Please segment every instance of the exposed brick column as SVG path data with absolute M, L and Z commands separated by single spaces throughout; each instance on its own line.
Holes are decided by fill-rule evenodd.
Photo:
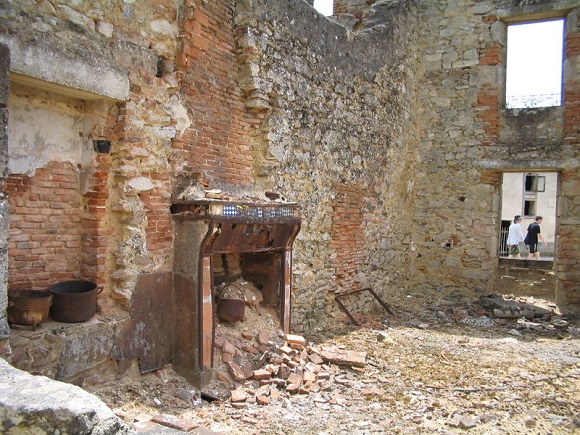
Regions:
M 159 186 L 165 186 L 139 195 L 145 206 L 147 218 L 147 223 L 146 232 L 148 245 L 147 246 L 148 250 L 167 255 L 172 251 L 173 233 L 170 211 L 171 201 L 170 193 L 165 189 L 170 185 L 168 174 L 151 174 L 150 178 L 155 181 Z
M 561 177 L 558 212 L 558 242 L 556 248 L 556 302 L 560 305 L 580 305 L 580 251 L 578 247 L 580 243 L 580 234 L 578 230 L 578 200 L 580 189 L 580 168 L 574 167 L 561 172 Z M 564 83 L 564 146 L 570 149 L 571 153 L 578 159 L 580 158 L 580 77 L 576 70 L 576 76 L 566 76 Z M 580 55 L 580 32 L 571 32 L 569 28 L 566 38 L 566 63 L 577 64 L 577 60 Z
M 106 206 L 108 195 L 107 181 L 110 170 L 110 156 L 107 154 L 96 154 L 96 170 L 92 178 L 92 183 L 84 197 L 86 208 L 81 220 L 81 243 L 82 249 L 81 274 L 82 278 L 92 281 L 98 284 L 104 284 L 105 276 L 106 258 L 109 239 L 111 231 L 106 224 L 106 219 L 107 213 Z
M 476 105 L 475 106 L 478 112 L 478 117 L 482 122 L 484 130 L 484 136 L 482 141 L 482 145 L 487 145 L 496 144 L 499 136 L 500 114 L 500 93 L 496 83 L 487 83 L 480 87 Z M 494 67 L 501 64 L 503 46 L 499 43 L 495 42 L 491 42 L 479 51 L 479 62 L 481 66 L 489 66 Z M 498 16 L 493 15 L 482 17 L 483 23 L 492 23 L 498 20 Z
M 571 77 L 565 79 L 564 88 L 564 141 L 565 145 L 578 145 L 580 133 L 580 77 Z M 566 51 L 565 55 L 568 62 L 572 62 L 574 58 L 580 56 L 580 33 L 567 34 L 566 43 Z
M 339 291 L 346 291 L 360 289 L 360 284 L 357 280 L 357 275 L 364 260 L 366 241 L 362 225 L 363 221 L 362 205 L 365 194 L 364 189 L 357 185 L 337 184 L 335 188 L 336 198 L 333 208 L 333 219 L 331 227 L 331 248 L 335 253 L 333 264 L 335 269 L 336 283 Z

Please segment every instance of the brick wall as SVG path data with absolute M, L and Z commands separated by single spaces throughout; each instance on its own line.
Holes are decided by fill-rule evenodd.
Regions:
M 500 105 L 499 92 L 498 88 L 494 85 L 488 83 L 480 86 L 476 106 L 477 113 L 484 129 L 484 136 L 482 141 L 482 145 L 488 145 L 497 143 L 499 133 L 500 119 Z M 489 66 L 496 66 L 501 64 L 502 54 L 502 45 L 496 42 L 490 42 L 484 47 L 479 50 L 479 62 L 482 67 Z M 482 23 L 492 23 L 498 20 L 496 15 L 482 16 Z
M 83 197 L 85 206 L 81 218 L 80 232 L 81 236 L 81 256 L 80 275 L 84 279 L 92 281 L 98 284 L 103 284 L 105 279 L 106 255 L 111 231 L 107 224 L 107 214 L 106 203 L 109 195 L 107 185 L 108 174 L 110 170 L 110 156 L 106 154 L 96 154 L 96 170 L 91 179 L 90 187 Z
M 335 283 L 339 292 L 360 289 L 360 284 L 357 280 L 357 275 L 365 261 L 366 240 L 363 228 L 363 218 L 362 207 L 365 191 L 358 185 L 338 184 L 335 186 L 336 192 L 336 197 L 333 207 L 333 217 L 331 229 L 331 247 L 335 252 L 333 263 L 335 270 Z
M 247 113 L 244 107 L 244 96 L 239 88 L 237 79 L 238 65 L 234 44 L 233 13 L 233 2 L 226 0 L 214 0 L 210 2 L 202 2 L 198 0 L 189 0 L 184 7 L 185 11 L 178 40 L 181 49 L 176 61 L 185 101 L 185 105 L 191 113 L 193 125 L 181 136 L 174 140 L 173 145 L 182 168 L 192 167 L 194 171 L 202 171 L 210 182 L 241 184 L 247 184 L 252 181 L 251 164 L 251 149 L 249 143 L 249 135 L 253 126 L 258 122 L 258 115 Z
M 79 175 L 77 169 L 71 163 L 52 162 L 46 168 L 38 169 L 34 177 L 23 175 L 12 175 L 8 177 L 6 187 L 8 193 L 11 212 L 10 219 L 9 270 L 8 284 L 10 289 L 41 289 L 62 280 L 79 278 L 81 250 L 80 221 L 81 199 L 79 191 Z
M 166 188 L 157 188 L 153 190 L 139 195 L 144 204 L 147 216 L 147 225 L 145 230 L 147 238 L 147 247 L 150 252 L 164 252 L 167 256 L 172 253 L 173 232 L 170 211 L 171 202 L 169 193 Z M 159 183 L 160 186 L 169 186 L 169 178 L 168 174 L 154 174 L 150 177 Z
M 580 79 L 576 78 L 571 78 L 566 80 L 564 92 L 565 92 L 564 105 L 564 141 L 569 144 L 578 144 L 578 138 L 580 134 Z M 567 35 L 565 43 L 566 49 L 566 58 L 571 60 L 580 55 L 580 33 L 571 33 Z

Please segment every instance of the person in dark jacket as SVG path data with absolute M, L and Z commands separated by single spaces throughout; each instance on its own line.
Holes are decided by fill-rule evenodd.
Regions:
M 541 233 L 540 225 L 543 219 L 543 216 L 536 216 L 534 222 L 530 223 L 527 230 L 527 234 L 524 242 L 529 248 L 528 260 L 535 258 L 536 260 L 540 260 L 540 254 L 538 245 L 540 239 L 546 246 L 547 244 L 543 237 Z

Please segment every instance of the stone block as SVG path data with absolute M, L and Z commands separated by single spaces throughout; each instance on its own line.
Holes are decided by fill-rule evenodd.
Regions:
M 55 377 L 57 379 L 67 379 L 79 373 L 96 366 L 110 359 L 113 345 L 115 332 L 113 326 L 104 324 L 93 320 L 68 330 Z
M 76 386 L 52 380 L 43 376 L 34 376 L 11 366 L 5 361 L 0 359 L 0 407 L 2 414 L 0 421 L 0 433 L 104 433 L 126 434 L 130 433 L 129 429 L 99 398 Z
M 4 109 L 0 101 L 0 180 L 5 180 L 7 175 L 8 155 L 8 111 L 5 107 Z M 0 83 L 0 87 L 5 85 Z M 0 94 L 2 91 L 0 89 Z

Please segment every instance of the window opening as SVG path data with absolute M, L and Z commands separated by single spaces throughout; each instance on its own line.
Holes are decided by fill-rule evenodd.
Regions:
M 332 16 L 334 11 L 333 8 L 334 10 L 333 4 L 334 0 L 314 0 L 314 7 L 317 11 L 325 16 Z
M 524 216 L 531 217 L 536 215 L 536 201 L 534 200 L 529 199 L 524 201 Z
M 525 179 L 525 192 L 545 192 L 545 176 L 540 176 L 536 174 L 526 174 Z
M 562 104 L 562 87 L 564 24 L 565 19 L 509 25 L 507 35 L 506 108 L 529 108 L 558 106 Z

